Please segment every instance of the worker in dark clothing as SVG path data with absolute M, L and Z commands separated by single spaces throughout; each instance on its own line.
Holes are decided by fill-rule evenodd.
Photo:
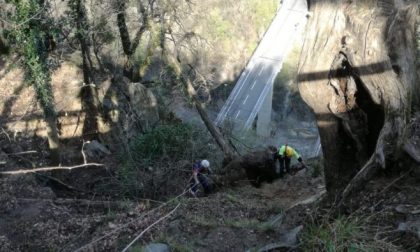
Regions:
M 281 177 L 283 177 L 285 173 L 289 173 L 290 172 L 290 168 L 291 158 L 295 158 L 302 164 L 304 168 L 307 168 L 298 152 L 294 149 L 286 144 L 279 147 L 277 152 L 275 154 L 275 159 L 277 159 L 280 161 L 280 165 L 279 170 L 276 170 L 276 173 L 280 174 Z
M 190 181 L 190 192 L 195 198 L 197 195 L 199 184 L 203 185 L 202 186 L 205 194 L 209 194 L 213 190 L 213 186 L 209 179 L 204 175 L 205 173 L 209 174 L 211 173 L 210 162 L 207 160 L 202 160 L 194 163 L 192 169 L 192 177 Z

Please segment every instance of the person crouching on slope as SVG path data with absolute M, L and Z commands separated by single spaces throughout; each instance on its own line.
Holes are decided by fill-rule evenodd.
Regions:
M 276 152 L 276 156 L 275 159 L 279 159 L 280 163 L 280 171 L 277 170 L 276 173 L 280 173 L 280 177 L 283 177 L 285 172 L 288 173 L 290 172 L 290 168 L 291 158 L 293 157 L 297 159 L 303 166 L 305 168 L 307 168 L 298 152 L 294 149 L 286 144 L 279 147 L 278 152 Z
M 209 194 L 213 190 L 213 186 L 209 180 L 204 174 L 205 173 L 209 174 L 211 173 L 210 162 L 207 160 L 202 160 L 194 163 L 192 169 L 192 177 L 190 181 L 190 193 L 196 198 L 199 184 L 201 184 L 204 190 L 204 194 Z

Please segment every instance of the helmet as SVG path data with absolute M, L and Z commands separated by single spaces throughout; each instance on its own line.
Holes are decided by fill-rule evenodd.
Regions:
M 203 160 L 202 159 L 201 164 L 204 168 L 209 168 L 210 166 L 210 162 L 207 160 Z

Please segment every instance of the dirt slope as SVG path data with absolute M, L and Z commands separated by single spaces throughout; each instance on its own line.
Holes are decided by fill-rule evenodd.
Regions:
M 176 251 L 243 251 L 247 249 L 261 247 L 276 240 L 284 229 L 295 225 L 294 220 L 288 219 L 285 225 L 270 224 L 270 220 L 294 204 L 323 190 L 321 179 L 313 179 L 308 176 L 287 178 L 257 189 L 249 185 L 245 184 L 230 188 L 219 188 L 219 191 L 207 197 L 193 198 L 186 194 L 166 204 L 148 201 L 130 202 L 107 201 L 103 199 L 95 198 L 91 200 L 60 199 L 47 187 L 43 187 L 36 183 L 35 177 L 26 175 L 15 177 L 1 178 L 0 235 L 1 251 L 74 251 L 79 248 L 83 251 L 119 251 L 144 229 L 179 204 L 178 208 L 172 215 L 145 234 L 136 246 L 155 241 L 165 241 Z M 99 241 L 85 246 L 95 239 Z

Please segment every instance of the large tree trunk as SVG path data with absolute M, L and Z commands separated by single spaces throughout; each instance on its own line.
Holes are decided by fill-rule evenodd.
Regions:
M 347 187 L 341 196 L 345 197 L 372 177 L 378 169 L 384 168 L 391 163 L 404 135 L 404 129 L 410 114 L 414 91 L 419 89 L 416 80 L 415 57 L 415 21 L 418 11 L 415 4 L 396 8 L 392 1 L 357 1 L 317 0 L 311 2 L 311 11 L 299 68 L 299 90 L 304 100 L 315 112 L 325 160 L 325 176 L 327 190 L 333 197 L 342 192 L 345 186 L 352 180 L 351 186 Z

